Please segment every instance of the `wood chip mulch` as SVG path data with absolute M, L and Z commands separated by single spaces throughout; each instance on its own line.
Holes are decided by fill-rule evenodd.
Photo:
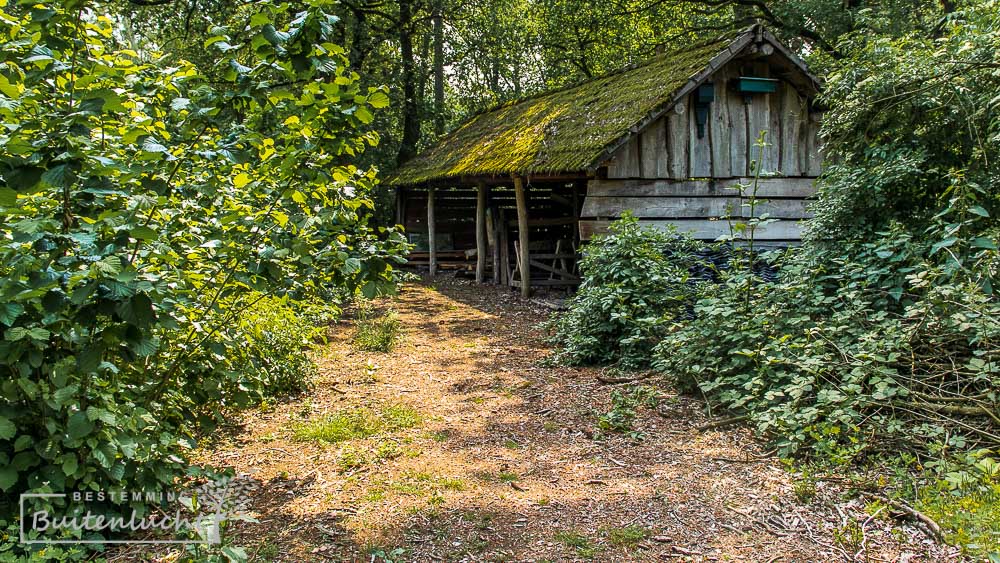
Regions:
M 253 505 L 259 523 L 236 523 L 234 541 L 259 561 L 682 561 L 956 561 L 952 550 L 927 541 L 918 529 L 866 512 L 862 501 L 850 499 L 830 483 L 818 483 L 814 501 L 803 505 L 792 491 L 796 480 L 746 429 L 736 425 L 698 432 L 708 421 L 697 398 L 676 395 L 665 385 L 659 410 L 643 409 L 634 424 L 642 440 L 619 434 L 595 436 L 598 418 L 609 410 L 612 386 L 599 381 L 600 370 L 544 366 L 550 351 L 538 326 L 552 311 L 505 290 L 461 280 L 439 278 L 408 285 L 398 297 L 381 301 L 378 307 L 397 311 L 405 331 L 399 345 L 390 353 L 359 352 L 352 346 L 353 326 L 348 319 L 329 329 L 329 343 L 316 355 L 321 374 L 312 392 L 264 410 L 248 413 L 200 454 L 202 461 L 250 475 L 260 483 Z M 292 427 L 347 408 L 366 407 L 375 411 L 393 405 L 406 405 L 418 411 L 422 422 L 411 428 L 337 444 L 294 440 Z M 353 455 L 373 461 L 350 464 Z M 641 384 L 661 385 L 654 376 Z

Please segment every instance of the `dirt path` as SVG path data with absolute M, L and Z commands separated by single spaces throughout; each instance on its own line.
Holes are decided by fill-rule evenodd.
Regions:
M 259 561 L 572 561 L 738 560 L 743 561 L 831 561 L 851 556 L 859 538 L 868 545 L 870 560 L 896 560 L 907 555 L 888 535 L 888 525 L 881 518 L 868 518 L 857 501 L 822 507 L 798 502 L 793 477 L 742 429 L 696 432 L 705 419 L 696 400 L 667 396 L 659 411 L 641 410 L 634 427 L 646 437 L 639 442 L 617 433 L 595 441 L 593 434 L 599 416 L 610 409 L 610 387 L 596 382 L 597 370 L 542 367 L 540 360 L 549 353 L 535 327 L 548 312 L 531 308 L 511 294 L 458 281 L 441 282 L 408 286 L 398 299 L 384 303 L 398 311 L 406 333 L 401 344 L 389 354 L 355 352 L 348 321 L 331 330 L 331 342 L 319 361 L 322 375 L 313 394 L 246 417 L 240 430 L 220 437 L 207 459 L 251 475 L 263 483 L 255 503 L 261 524 L 240 524 L 237 542 Z M 357 407 L 403 419 L 398 430 L 338 443 L 294 439 L 296 427 Z M 799 485 L 798 497 L 837 498 L 835 492 L 823 486 Z M 921 540 L 914 530 L 901 530 L 904 539 Z

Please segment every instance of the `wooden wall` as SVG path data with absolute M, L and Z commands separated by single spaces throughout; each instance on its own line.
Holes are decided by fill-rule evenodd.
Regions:
M 749 215 L 749 210 L 743 206 L 747 198 L 741 198 L 737 185 L 753 183 L 752 177 L 722 180 L 696 179 L 683 181 L 663 180 L 592 180 L 588 185 L 580 222 L 580 237 L 585 240 L 606 232 L 610 222 L 629 210 L 644 223 L 654 227 L 676 226 L 679 232 L 686 232 L 699 239 L 712 240 L 730 233 L 731 223 L 737 223 Z M 788 244 L 801 240 L 802 220 L 811 217 L 808 207 L 810 197 L 814 194 L 813 179 L 805 177 L 791 178 L 763 178 L 759 180 L 757 194 L 760 200 L 753 214 L 758 217 L 766 213 L 779 221 L 760 228 L 755 232 L 755 239 L 776 244 Z
M 715 86 L 715 100 L 711 103 L 704 135 L 699 139 L 696 126 L 695 93 L 683 102 L 683 113 L 672 110 L 632 138 L 614 154 L 607 166 L 607 177 L 613 179 L 646 178 L 651 179 L 728 178 L 752 175 L 751 161 L 760 158 L 762 173 L 786 176 L 818 176 L 820 172 L 819 119 L 817 114 L 810 115 L 807 99 L 787 80 L 782 79 L 777 92 L 772 94 L 753 94 L 748 105 L 741 94 L 730 89 L 730 80 L 739 76 L 780 77 L 780 73 L 772 69 L 765 59 L 754 61 L 735 61 L 722 68 L 710 78 Z M 760 156 L 754 143 L 762 130 L 767 132 L 766 138 L 769 145 Z
M 780 245 L 801 241 L 802 220 L 812 216 L 807 207 L 814 192 L 813 179 L 821 173 L 818 114 L 809 112 L 809 99 L 788 80 L 796 78 L 785 65 L 763 58 L 736 60 L 721 68 L 709 79 L 715 86 L 715 100 L 711 103 L 703 137 L 698 137 L 694 93 L 683 102 L 683 112 L 671 110 L 624 144 L 607 164 L 606 178 L 590 180 L 579 224 L 581 240 L 605 232 L 610 222 L 628 210 L 641 220 L 654 228 L 673 225 L 701 240 L 712 240 L 731 233 L 731 225 L 748 214 L 736 185 L 750 183 L 755 172 L 752 161 L 759 162 L 762 176 L 757 196 L 765 201 L 753 213 L 757 216 L 767 213 L 778 221 L 757 229 L 754 239 Z M 767 94 L 754 94 L 749 98 L 731 88 L 731 80 L 740 76 L 779 78 L 778 92 Z M 761 131 L 766 131 L 766 147 L 754 146 Z

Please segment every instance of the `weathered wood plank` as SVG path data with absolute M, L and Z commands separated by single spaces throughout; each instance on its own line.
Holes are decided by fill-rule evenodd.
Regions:
M 522 176 L 515 176 L 514 180 L 517 208 L 519 244 L 519 251 L 518 256 L 522 282 L 521 287 L 521 297 L 528 298 L 531 294 L 529 243 L 528 208 L 527 197 L 525 191 L 524 182 Z
M 772 94 L 754 94 L 751 99 L 751 103 L 748 109 L 748 140 L 749 158 L 756 162 L 762 174 L 770 174 L 776 172 L 777 166 L 775 155 L 774 133 L 770 129 L 771 125 L 770 112 Z M 769 66 L 766 61 L 759 60 L 753 63 L 754 76 L 765 77 L 770 77 Z M 763 131 L 765 147 L 755 146 Z M 756 170 L 751 169 L 748 174 L 753 175 Z
M 748 202 L 732 192 L 728 196 L 710 197 L 600 197 L 588 196 L 585 201 L 582 216 L 594 218 L 598 217 L 615 218 L 621 217 L 625 211 L 631 211 L 636 217 L 653 219 L 668 218 L 708 218 L 728 216 L 749 216 L 750 210 L 743 205 Z M 775 218 L 786 218 L 795 219 L 808 218 L 813 215 L 806 209 L 810 201 L 802 199 L 775 199 L 758 201 L 753 214 L 759 217 L 766 213 Z
M 810 143 L 808 105 L 807 99 L 800 99 L 800 109 L 802 117 L 796 141 L 796 152 L 799 169 L 802 174 L 808 174 L 809 170 L 809 161 Z
M 689 180 L 685 181 L 663 180 L 592 180 L 588 182 L 587 196 L 605 197 L 610 196 L 648 197 L 695 196 L 732 196 L 737 192 L 733 189 L 739 184 L 752 182 L 751 178 L 732 178 L 724 180 Z M 757 197 L 772 197 L 805 198 L 815 195 L 814 179 L 805 177 L 793 178 L 760 178 L 758 188 Z
M 625 211 L 630 211 L 638 218 L 717 217 L 727 214 L 731 209 L 733 213 L 739 213 L 740 197 L 732 197 L 735 193 L 730 193 L 728 197 L 602 197 L 587 196 L 581 215 L 585 217 L 621 217 Z
M 643 226 L 666 230 L 671 225 L 676 226 L 678 232 L 691 234 L 694 238 L 702 240 L 716 240 L 721 236 L 730 234 L 730 225 L 728 221 L 722 220 L 680 219 L 668 221 L 641 221 Z M 755 240 L 766 241 L 796 241 L 801 240 L 802 228 L 802 222 L 788 220 L 775 222 L 759 227 L 755 235 Z M 588 240 L 598 235 L 607 233 L 611 221 L 585 220 L 580 220 L 580 231 L 582 240 Z
M 686 179 L 690 176 L 688 165 L 688 155 L 689 147 L 687 139 L 688 128 L 687 123 L 687 109 L 685 105 L 685 114 L 679 114 L 675 111 L 668 112 L 666 116 L 666 140 L 668 155 L 668 173 L 667 177 L 675 179 Z
M 709 126 L 706 121 L 704 134 L 700 139 L 698 135 L 697 122 L 696 99 L 693 93 L 688 99 L 688 133 L 690 164 L 690 177 L 705 178 L 712 176 L 711 156 L 712 152 L 709 133 Z
M 476 234 L 477 259 L 476 266 L 476 283 L 484 283 L 487 254 L 488 241 L 486 216 L 487 188 L 485 182 L 480 182 L 477 187 L 476 226 Z
M 811 175 L 818 175 L 821 173 L 823 156 L 820 135 L 820 120 L 818 114 L 813 114 L 807 119 L 808 127 L 808 141 L 807 172 Z
M 500 281 L 501 285 L 510 285 L 510 268 L 509 251 L 510 247 L 509 236 L 509 230 L 505 218 L 507 214 L 504 209 L 499 209 L 499 215 L 498 230 L 499 236 L 500 258 L 501 272 Z
M 712 78 L 715 85 L 715 101 L 711 104 L 709 119 L 709 132 L 711 139 L 712 175 L 717 178 L 723 178 L 733 176 L 730 149 L 732 124 L 730 115 L 728 98 L 733 95 L 729 90 L 728 83 L 731 73 L 728 67 L 724 67 Z
M 783 82 L 782 87 L 781 120 L 781 172 L 787 176 L 800 176 L 804 170 L 800 167 L 799 150 L 799 133 L 804 123 L 803 107 L 802 98 L 790 84 Z
M 785 117 L 782 113 L 783 98 L 785 94 L 786 83 L 783 81 L 778 84 L 778 88 L 777 92 L 768 95 L 769 108 L 768 112 L 769 118 L 769 123 L 767 140 L 771 144 L 768 148 L 768 156 L 771 166 L 771 171 L 775 173 L 781 173 L 782 125 L 782 121 Z
M 732 174 L 740 176 L 745 176 L 749 174 L 748 144 L 748 128 L 749 124 L 746 105 L 741 95 L 735 94 L 727 97 L 728 103 L 728 112 L 730 116 L 730 158 Z
M 636 178 L 640 177 L 639 163 L 640 159 L 638 144 L 638 136 L 632 136 L 616 153 L 608 167 L 608 176 L 614 178 Z
M 667 177 L 669 173 L 667 159 L 666 135 L 664 119 L 657 120 L 641 133 L 642 160 L 641 165 L 643 178 L 656 178 Z

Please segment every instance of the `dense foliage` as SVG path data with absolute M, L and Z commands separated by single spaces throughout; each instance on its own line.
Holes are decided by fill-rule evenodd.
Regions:
M 394 290 L 394 263 L 403 244 L 398 234 L 373 232 L 367 225 L 374 172 L 348 163 L 379 137 L 366 129 L 375 110 L 389 104 L 385 91 L 360 87 L 341 47 L 329 41 L 337 20 L 316 7 L 306 7 L 282 30 L 274 26 L 286 7 L 257 3 L 237 41 L 220 28 L 203 41 L 214 68 L 117 47 L 116 22 L 84 0 L 10 5 L 0 0 L 0 111 L 5 127 L 0 139 L 0 373 L 0 520 L 17 511 L 17 493 L 91 489 L 163 490 L 188 469 L 184 456 L 199 431 L 210 427 L 228 409 L 257 404 L 266 395 L 301 386 L 310 369 L 301 352 L 310 334 L 300 304 L 319 298 L 333 303 L 358 291 L 369 296 Z
M 663 299 L 638 276 L 625 286 L 606 276 L 620 271 L 645 273 L 629 256 L 586 270 L 587 282 L 568 313 L 555 323 L 557 337 L 570 360 L 641 365 L 649 360 L 648 339 L 657 339 L 654 366 L 708 397 L 710 404 L 749 418 L 787 454 L 805 447 L 847 461 L 878 451 L 959 449 L 1000 445 L 997 387 L 1000 382 L 1000 304 L 996 297 L 1000 195 L 996 163 L 1000 138 L 997 104 L 1000 27 L 994 2 L 954 14 L 935 39 L 910 35 L 897 39 L 850 36 L 839 46 L 850 55 L 830 77 L 825 101 L 827 150 L 833 161 L 822 179 L 811 238 L 803 247 L 772 257 L 781 271 L 778 281 L 769 284 L 749 264 L 749 248 L 735 248 L 733 266 L 718 272 L 720 283 L 696 285 L 691 319 L 676 315 L 650 332 L 650 321 L 679 306 Z M 593 247 L 598 254 L 621 243 L 640 248 L 660 243 L 662 235 L 638 231 L 630 221 Z M 610 303 L 641 303 L 645 306 L 621 316 L 614 307 L 598 308 L 590 296 L 617 295 Z M 617 358 L 620 335 L 645 334 L 647 345 L 626 350 L 630 357 Z
M 664 335 L 667 327 L 686 316 L 703 280 L 693 274 L 700 269 L 705 269 L 704 261 L 694 252 L 701 247 L 697 242 L 672 232 L 643 229 L 634 217 L 627 215 L 622 220 L 612 224 L 610 236 L 599 237 L 588 246 L 580 265 L 584 281 L 568 304 L 569 310 L 564 314 L 556 316 L 549 324 L 554 340 L 560 347 L 557 360 L 571 365 L 619 363 L 620 367 L 634 369 L 648 365 L 652 349 Z

